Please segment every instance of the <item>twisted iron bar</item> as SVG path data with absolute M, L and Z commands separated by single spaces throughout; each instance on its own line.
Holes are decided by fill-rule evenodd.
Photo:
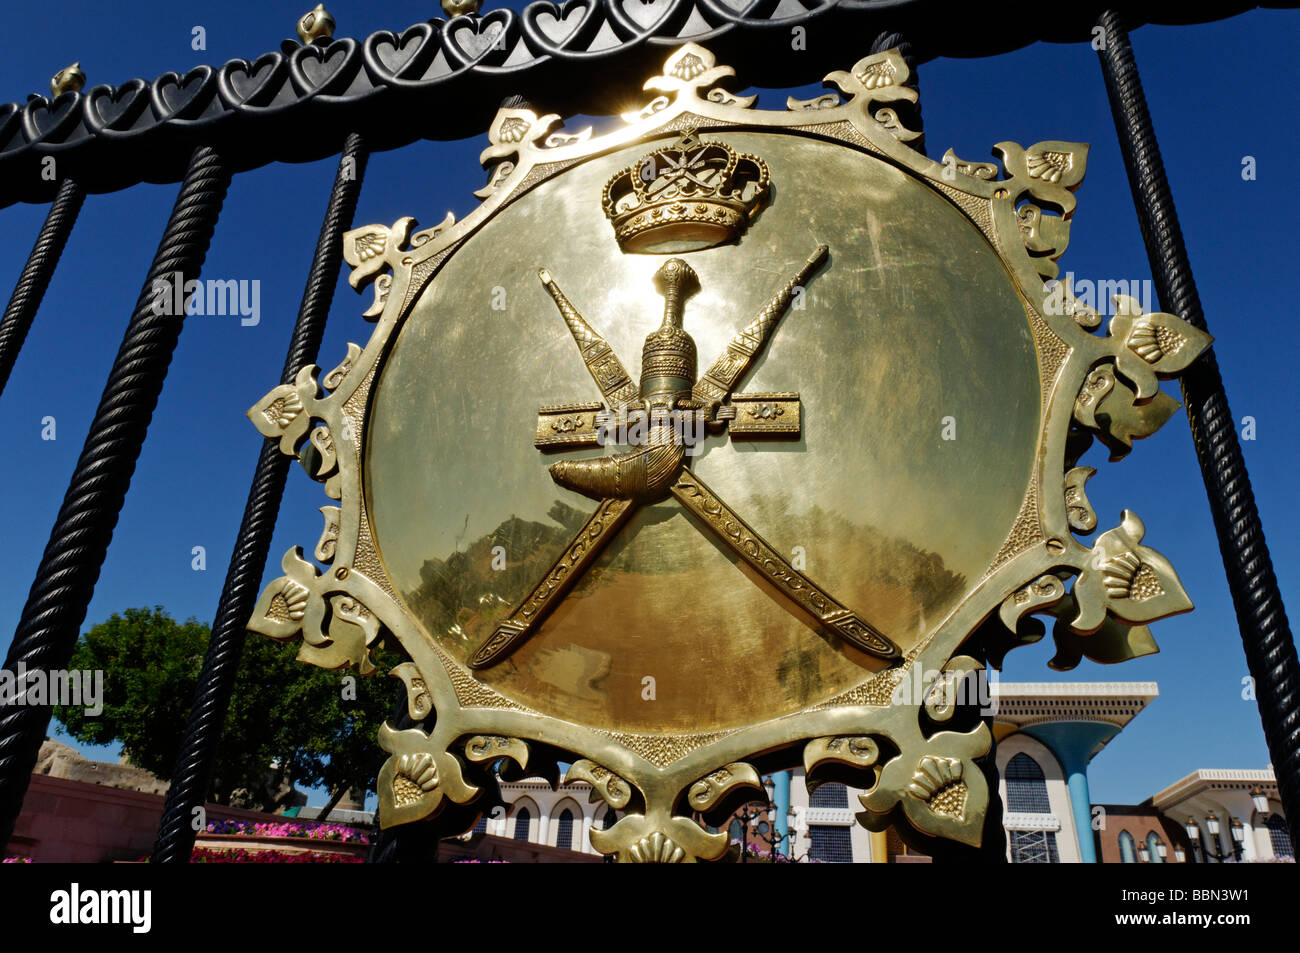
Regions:
M 1300 843 L 1300 666 L 1214 352 L 1208 351 L 1180 377 L 1183 396 L 1208 497 L 1264 731 L 1293 843 Z M 1108 9 L 1099 19 L 1105 42 L 1098 55 L 1161 307 L 1202 329 L 1207 327 L 1125 24 L 1120 13 Z
M 188 863 L 197 833 L 194 810 L 203 806 L 211 779 L 213 765 L 246 636 L 246 627 L 257 597 L 291 459 L 280 452 L 277 440 L 263 441 L 218 606 L 209 643 L 169 789 L 153 853 L 155 863 Z M 353 221 L 369 152 L 360 134 L 350 133 L 346 139 L 283 368 L 281 383 L 292 383 L 299 369 L 316 361 L 342 258 L 343 235 Z
M 2 395 L 8 379 L 81 209 L 85 193 L 73 178 L 63 178 L 40 232 L 13 292 L 0 324 L 0 395 Z
M 187 280 L 198 277 L 230 182 L 230 171 L 220 155 L 209 146 L 196 149 L 124 336 L 8 652 L 4 668 L 12 671 L 20 661 L 29 671 L 65 668 L 74 648 L 183 324 L 184 314 L 156 313 L 155 282 L 168 281 L 179 271 Z M 9 842 L 52 711 L 51 706 L 12 703 L 0 705 L 0 844 Z

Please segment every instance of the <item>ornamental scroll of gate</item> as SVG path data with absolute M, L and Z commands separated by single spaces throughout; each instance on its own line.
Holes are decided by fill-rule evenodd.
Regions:
M 373 336 L 325 375 L 310 366 L 248 411 L 257 429 L 303 460 L 330 498 L 314 562 L 294 548 L 261 596 L 248 627 L 277 640 L 301 639 L 301 661 L 372 672 L 379 642 L 406 655 L 392 673 L 405 682 L 414 729 L 381 726 L 380 819 L 385 828 L 449 813 L 469 827 L 502 758 L 532 770 L 563 761 L 621 816 L 590 841 L 622 861 L 697 861 L 723 858 L 728 836 L 708 830 L 738 799 L 760 793 L 760 772 L 803 763 L 811 786 L 834 776 L 865 789 L 859 820 L 872 831 L 906 823 L 928 835 L 979 845 L 990 792 L 977 760 L 991 749 L 987 726 L 954 718 L 956 686 L 1010 649 L 1044 636 L 1035 614 L 1054 616 L 1055 668 L 1123 660 L 1157 651 L 1146 624 L 1192 607 L 1170 563 L 1143 542 L 1143 522 L 1128 510 L 1101 533 L 1084 489 L 1095 469 L 1075 464 L 1096 437 L 1119 459 L 1178 408 L 1157 384 L 1187 368 L 1211 339 L 1179 318 L 1120 299 L 1108 324 L 1055 283 L 1088 147 L 1067 141 L 995 145 L 1000 164 L 926 157 L 911 148 L 907 117 L 917 98 L 897 50 L 871 56 L 826 77 L 828 94 L 769 112 L 726 90 L 735 73 L 698 45 L 682 45 L 646 84 L 648 104 L 605 135 L 557 133 L 558 116 L 504 107 L 490 126 L 482 204 L 466 218 L 416 232 L 413 218 L 351 231 L 344 240 L 353 287 L 374 286 Z

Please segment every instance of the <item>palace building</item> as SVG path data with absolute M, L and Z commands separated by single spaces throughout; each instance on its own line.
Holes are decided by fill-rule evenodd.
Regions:
M 1272 770 L 1197 770 L 1139 805 L 1094 805 L 1088 788 L 1091 762 L 1159 693 L 1152 682 L 992 683 L 993 725 L 1009 860 L 1014 863 L 1154 863 L 1294 860 Z M 770 783 L 774 803 L 786 811 L 755 810 L 735 816 L 728 827 L 733 841 L 756 847 L 758 860 L 766 856 L 775 839 L 781 852 L 798 860 L 838 863 L 929 861 L 907 847 L 893 830 L 872 834 L 856 822 L 859 790 L 837 783 L 825 783 L 808 793 L 802 768 Z M 500 817 L 480 819 L 477 832 L 594 855 L 589 831 L 611 825 L 617 816 L 598 799 L 592 804 L 590 786 L 581 781 L 554 790 L 542 779 L 500 784 L 510 810 Z M 1189 839 L 1190 818 L 1201 833 L 1197 842 Z

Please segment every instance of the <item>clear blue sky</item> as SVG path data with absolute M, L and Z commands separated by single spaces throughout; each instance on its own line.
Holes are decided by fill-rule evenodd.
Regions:
M 1141 28 L 1132 37 L 1235 418 L 1255 417 L 1257 438 L 1243 445 L 1284 596 L 1296 613 L 1300 548 L 1295 535 L 1296 422 L 1300 409 L 1293 368 L 1300 336 L 1294 322 L 1292 231 L 1300 206 L 1293 169 L 1300 94 L 1294 73 L 1300 12 L 1254 11 L 1215 25 Z M 83 629 L 126 607 L 161 604 L 178 618 L 212 619 L 261 439 L 243 413 L 276 382 L 336 164 L 333 159 L 306 165 L 274 165 L 236 177 L 208 257 L 204 277 L 260 279 L 262 321 L 250 328 L 231 317 L 192 317 L 187 322 Z M 1149 543 L 1170 557 L 1198 608 L 1195 613 L 1154 625 L 1161 654 L 1112 668 L 1087 662 L 1064 677 L 1047 670 L 1051 642 L 1012 652 L 1002 677 L 1009 680 L 1152 680 L 1161 696 L 1097 758 L 1091 773 L 1094 801 L 1136 803 L 1195 768 L 1258 768 L 1269 762 L 1254 702 L 1241 700 L 1245 663 L 1186 419 L 1180 414 L 1120 464 L 1106 466 L 1095 448 L 1084 461 L 1101 469 L 1087 489 L 1106 529 L 1126 506 L 1145 519 Z M 144 185 L 112 195 L 90 196 L 0 404 L 0 482 L 8 505 L 2 538 L 8 565 L 0 580 L 0 645 L 10 640 L 123 332 L 177 189 Z M 962 158 L 985 159 L 993 142 L 1063 139 L 1093 143 L 1063 268 L 1087 279 L 1146 279 L 1150 275 L 1094 51 L 1086 45 L 1040 44 L 999 58 L 935 61 L 921 68 L 921 88 L 929 154 L 938 157 L 951 144 Z M 0 101 L 21 100 L 69 62 L 79 59 L 92 84 L 145 77 L 276 49 L 310 2 L 97 4 L 68 0 L 56 8 L 32 2 L 5 10 Z M 355 222 L 390 222 L 407 213 L 433 225 L 450 209 L 460 218 L 475 206 L 484 137 L 449 144 L 425 143 L 372 157 Z M 291 473 L 266 575 L 273 578 L 285 548 L 315 544 L 324 496 L 296 467 Z M 337 34 L 361 38 L 378 29 L 400 30 L 438 11 L 432 0 L 367 4 L 334 0 Z M 0 211 L 0 288 L 8 296 L 43 219 L 45 207 L 19 206 Z M 369 305 L 341 280 L 319 362 L 328 369 L 343 356 L 348 341 L 366 342 L 371 328 L 359 315 Z M 191 570 L 191 549 L 207 548 L 207 572 Z M 190 49 L 195 24 L 206 28 L 207 51 Z M 40 439 L 45 416 L 56 418 L 57 440 Z M 1256 157 L 1257 179 L 1242 181 L 1244 156 Z

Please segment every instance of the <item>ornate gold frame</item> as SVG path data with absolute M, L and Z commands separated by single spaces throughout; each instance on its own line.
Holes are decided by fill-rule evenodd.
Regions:
M 986 778 L 974 761 L 990 748 L 989 729 L 947 730 L 955 685 L 984 665 L 959 649 L 977 629 L 995 665 L 1008 649 L 1043 637 L 1035 612 L 1055 616 L 1056 668 L 1071 668 L 1083 656 L 1111 663 L 1157 650 L 1145 623 L 1192 608 L 1169 562 L 1142 543 L 1143 523 L 1131 512 L 1089 547 L 1074 538 L 1097 528 L 1083 485 L 1095 470 L 1074 465 L 1095 434 L 1119 457 L 1168 419 L 1178 404 L 1159 390 L 1157 379 L 1175 376 L 1210 344 L 1209 336 L 1170 314 L 1141 314 L 1133 299 L 1120 299 L 1105 336 L 1095 334 L 1102 316 L 1078 303 L 1056 278 L 1087 156 L 1087 145 L 1047 140 L 1026 148 L 1004 141 L 993 148 L 1003 165 L 960 160 L 950 150 L 937 162 L 914 150 L 904 117 L 918 94 L 906 85 L 909 71 L 896 50 L 872 56 L 826 77 L 829 94 L 767 112 L 716 84 L 735 75 L 702 47 L 686 43 L 644 87 L 658 95 L 620 129 L 601 136 L 552 132 L 560 117 L 502 108 L 492 124 L 482 162 L 492 169 L 479 206 L 469 217 L 413 233 L 414 219 L 356 229 L 344 238 L 353 287 L 375 284 L 375 300 L 364 316 L 378 321 L 366 348 L 350 344 L 345 360 L 323 377 L 315 366 L 302 369 L 294 384 L 277 387 L 248 412 L 256 427 L 291 456 L 311 441 L 302 459 L 336 504 L 322 507 L 326 525 L 313 555 L 330 569 L 322 573 L 295 548 L 284 556 L 282 576 L 266 586 L 248 627 L 280 641 L 302 637 L 299 659 L 329 668 L 354 664 L 371 673 L 370 649 L 389 633 L 410 658 L 393 671 L 407 686 L 410 718 L 418 722 L 438 712 L 432 732 L 381 726 L 378 743 L 391 754 L 379 777 L 380 818 L 385 827 L 429 817 L 453 802 L 472 823 L 482 788 L 473 773 L 504 757 L 526 767 L 533 742 L 574 755 L 567 779 L 583 779 L 622 816 L 610 830 L 591 832 L 593 846 L 624 861 L 714 860 L 726 853 L 727 834 L 708 832 L 689 815 L 720 811 L 742 788 L 761 793 L 754 755 L 801 747 L 810 785 L 832 773 L 851 772 L 863 788 L 861 823 L 875 831 L 903 819 L 926 834 L 978 845 L 988 799 Z M 994 566 L 947 619 L 901 661 L 831 702 L 734 731 L 702 735 L 627 735 L 576 725 L 529 709 L 485 686 L 426 637 L 401 603 L 376 551 L 362 487 L 368 400 L 388 345 L 414 301 L 446 260 L 494 214 L 540 183 L 591 157 L 680 130 L 710 131 L 742 126 L 833 140 L 889 163 L 944 196 L 986 236 L 1019 291 L 1034 336 L 1043 397 L 1037 471 Z M 921 705 L 891 703 L 894 689 L 917 673 L 938 672 Z

